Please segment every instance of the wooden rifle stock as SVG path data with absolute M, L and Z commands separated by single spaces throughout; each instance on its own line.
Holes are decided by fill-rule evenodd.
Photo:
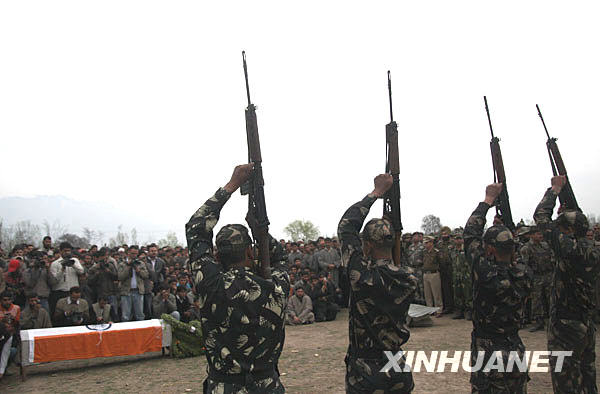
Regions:
M 267 215 L 264 191 L 264 182 L 262 170 L 262 160 L 256 114 L 256 107 L 251 103 L 245 52 L 242 52 L 244 73 L 245 76 L 248 106 L 245 111 L 246 128 L 248 151 L 248 158 L 249 162 L 254 164 L 253 174 L 248 184 L 241 189 L 242 194 L 248 194 L 248 208 L 249 216 L 254 218 L 254 228 L 252 228 L 261 268 L 261 276 L 267 279 L 271 277 L 270 268 L 269 237 L 268 232 L 269 221 Z
M 561 175 L 566 176 L 567 182 L 559 195 L 559 200 L 564 207 L 581 211 L 579 207 L 571 185 L 568 177 L 566 168 L 559 150 L 557 143 L 557 138 L 551 138 L 545 124 L 545 122 L 538 104 L 535 105 L 547 136 L 547 140 L 546 144 L 548 152 L 552 170 L 554 176 Z
M 497 214 L 499 214 L 504 225 L 512 231 L 516 228 L 513 221 L 507 188 L 506 176 L 503 163 L 502 155 L 499 143 L 499 138 L 494 136 L 486 95 L 484 97 L 485 107 L 492 138 L 491 137 L 490 146 L 494 176 L 494 182 L 502 183 L 502 190 L 495 203 Z
M 388 71 L 388 89 L 391 121 L 386 126 L 386 166 L 385 171 L 393 176 L 393 183 L 391 187 L 384 196 L 384 201 L 383 216 L 388 219 L 391 223 L 395 233 L 395 243 L 393 249 L 393 259 L 395 264 L 401 266 L 401 256 L 402 246 L 401 233 L 403 228 L 401 220 L 400 195 L 399 174 L 399 160 L 398 131 L 397 124 L 393 119 L 392 103 L 391 84 L 391 78 L 390 71 Z

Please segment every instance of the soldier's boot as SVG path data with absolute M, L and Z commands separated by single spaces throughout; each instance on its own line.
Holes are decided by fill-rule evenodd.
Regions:
M 544 330 L 545 325 L 543 320 L 538 320 L 535 325 L 535 326 L 530 329 L 529 328 L 529 332 L 534 332 Z
M 468 309 L 465 313 L 465 319 L 468 321 L 472 321 L 472 312 L 469 310 Z
M 464 319 L 465 317 L 463 309 L 459 310 L 457 314 L 452 317 L 452 319 L 456 320 L 460 319 Z

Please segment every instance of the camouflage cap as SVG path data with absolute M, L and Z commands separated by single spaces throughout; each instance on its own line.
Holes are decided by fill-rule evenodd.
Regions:
M 376 218 L 369 221 L 365 226 L 363 230 L 363 239 L 367 240 L 379 245 L 391 247 L 394 241 L 395 233 L 390 222 L 386 219 Z
M 484 242 L 490 245 L 509 245 L 514 243 L 514 239 L 512 233 L 506 226 L 502 225 L 492 225 L 485 233 L 483 238 Z
M 447 226 L 443 226 L 440 230 L 440 233 L 444 233 L 445 232 L 449 234 L 451 233 L 451 229 Z
M 403 235 L 402 233 L 402 238 L 404 241 L 408 241 L 412 239 L 412 234 L 410 233 L 404 233 Z
M 436 239 L 432 236 L 424 236 L 423 238 L 423 242 L 425 243 L 430 242 L 432 242 Z
M 536 228 L 535 226 L 525 226 L 525 225 L 518 228 L 517 229 L 517 235 L 520 236 L 531 234 L 534 232 L 535 232 Z
M 587 217 L 581 212 L 576 210 L 568 209 L 560 213 L 556 219 L 559 225 L 571 226 L 574 227 L 575 231 L 581 233 L 586 231 L 589 227 L 589 223 Z
M 218 250 L 221 253 L 229 253 L 242 251 L 252 244 L 252 242 L 247 229 L 244 225 L 238 224 L 228 224 L 220 229 L 216 236 L 215 242 Z

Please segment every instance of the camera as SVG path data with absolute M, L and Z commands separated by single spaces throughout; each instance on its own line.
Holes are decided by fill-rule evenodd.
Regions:
M 66 259 L 61 263 L 65 266 L 72 267 L 74 265 L 75 261 L 74 259 Z
M 83 313 L 81 312 L 76 311 L 72 313 L 70 317 L 72 323 L 77 324 L 81 323 L 83 320 Z

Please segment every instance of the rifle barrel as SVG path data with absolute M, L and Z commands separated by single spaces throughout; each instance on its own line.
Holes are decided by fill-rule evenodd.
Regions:
M 552 138 L 549 135 L 549 133 L 545 124 L 545 122 L 538 104 L 536 104 L 536 109 L 537 107 L 538 114 L 541 120 L 546 133 L 549 141 Z
M 249 88 L 248 76 L 246 58 L 245 51 L 242 51 L 243 62 L 243 66 L 245 79 L 247 95 L 248 104 L 250 107 L 251 103 Z
M 389 100 L 390 114 L 391 122 L 393 122 L 393 118 L 392 99 L 391 78 L 391 75 L 390 70 L 387 71 L 388 81 L 388 88 Z
M 489 111 L 487 100 L 486 96 L 484 96 L 484 100 L 485 106 L 486 111 L 489 125 L 492 137 L 493 139 L 494 137 L 494 136 L 492 124 Z

